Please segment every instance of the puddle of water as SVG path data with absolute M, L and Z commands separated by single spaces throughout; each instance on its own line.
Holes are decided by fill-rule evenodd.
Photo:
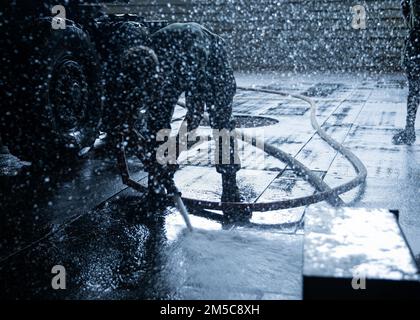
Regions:
M 196 230 L 192 233 L 185 232 L 168 248 L 166 265 L 163 272 L 166 281 L 175 293 L 175 299 L 264 299 L 268 295 L 284 298 L 300 299 L 301 295 L 302 249 L 301 236 L 241 229 L 230 230 Z

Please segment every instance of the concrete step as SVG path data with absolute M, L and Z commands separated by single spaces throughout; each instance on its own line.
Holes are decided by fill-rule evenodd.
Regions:
M 326 299 L 399 298 L 420 298 L 420 279 L 416 263 L 398 223 L 398 213 L 383 209 L 370 210 L 366 209 L 342 209 L 336 210 L 318 206 L 307 209 L 305 227 L 303 285 L 304 299 Z

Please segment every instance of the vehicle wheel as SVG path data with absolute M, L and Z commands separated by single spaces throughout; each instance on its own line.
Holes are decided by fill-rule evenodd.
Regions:
M 102 112 L 102 98 L 103 94 L 99 61 L 99 57 L 87 34 L 68 19 L 66 29 L 53 30 L 51 26 L 51 19 L 41 19 L 36 24 L 28 37 L 33 45 L 28 64 L 28 93 L 26 99 L 23 103 L 24 107 L 19 107 L 20 113 L 18 117 L 19 132 L 13 139 L 12 143 L 7 143 L 11 151 L 22 159 L 43 164 L 47 161 L 60 161 L 65 159 L 74 158 L 84 148 L 92 146 L 97 136 Z

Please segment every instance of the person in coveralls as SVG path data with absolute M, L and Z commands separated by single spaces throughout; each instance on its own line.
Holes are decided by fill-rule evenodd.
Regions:
M 165 27 L 150 35 L 147 47 L 133 48 L 131 56 L 127 56 L 126 69 L 132 70 L 138 74 L 138 86 L 144 94 L 141 104 L 146 105 L 148 109 L 147 120 L 147 138 L 144 163 L 149 174 L 149 203 L 155 206 L 165 197 L 176 191 L 173 180 L 174 174 L 178 166 L 174 164 L 160 164 L 157 160 L 157 150 L 161 144 L 156 138 L 161 129 L 171 129 L 171 121 L 175 107 L 182 93 L 185 93 L 187 113 L 185 120 L 187 124 L 187 131 L 190 132 L 198 127 L 203 117 L 205 108 L 209 114 L 211 127 L 215 130 L 229 132 L 228 162 L 222 160 L 223 139 L 219 135 L 216 139 L 216 153 L 219 157 L 216 161 L 216 171 L 222 175 L 223 194 L 221 198 L 222 202 L 241 202 L 241 197 L 236 180 L 236 173 L 241 168 L 237 153 L 237 146 L 234 138 L 235 122 L 232 116 L 232 105 L 234 96 L 236 92 L 236 83 L 222 38 L 196 23 L 175 23 Z M 229 221 L 248 219 L 251 213 L 247 210 L 243 212 L 224 210 L 224 217 Z M 138 65 L 138 60 L 143 60 L 140 71 Z M 130 63 L 137 64 L 130 67 Z
M 133 61 L 127 67 L 127 60 L 131 59 L 132 51 L 142 48 L 148 52 L 142 45 L 147 41 L 149 34 L 147 28 L 140 23 L 133 21 L 114 21 L 106 15 L 96 21 L 98 25 L 93 31 L 98 43 L 98 50 L 102 58 L 105 83 L 104 84 L 106 95 L 105 105 L 102 118 L 102 130 L 108 134 L 103 145 L 110 146 L 109 151 L 114 152 L 116 147 L 121 141 L 121 134 L 125 134 L 129 142 L 134 142 L 130 137 L 131 129 L 136 127 L 140 116 L 138 102 L 144 94 L 137 83 L 137 75 L 133 70 L 142 69 L 141 63 L 146 62 L 145 59 Z M 138 147 L 130 143 L 129 148 L 131 150 Z M 134 154 L 138 151 L 134 150 Z
M 404 18 L 409 29 L 409 33 L 405 43 L 403 54 L 403 66 L 407 75 L 409 86 L 409 92 L 407 106 L 406 127 L 397 133 L 393 138 L 393 144 L 405 144 L 410 145 L 414 143 L 416 139 L 415 128 L 415 123 L 417 110 L 420 103 L 420 0 L 402 0 L 401 5 Z

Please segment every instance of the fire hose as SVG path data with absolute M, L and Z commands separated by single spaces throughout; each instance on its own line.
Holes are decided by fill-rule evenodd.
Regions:
M 261 143 L 256 142 L 256 146 L 263 146 L 263 151 L 285 163 L 315 187 L 319 192 L 312 195 L 291 199 L 260 203 L 248 203 L 220 202 L 183 198 L 185 204 L 190 205 L 199 206 L 204 209 L 221 210 L 226 208 L 241 209 L 248 208 L 254 211 L 263 212 L 298 207 L 312 204 L 326 200 L 336 206 L 341 206 L 346 205 L 338 196 L 353 189 L 365 182 L 367 174 L 366 168 L 359 158 L 348 149 L 328 135 L 321 127 L 317 121 L 316 116 L 316 105 L 313 100 L 305 96 L 297 94 L 290 94 L 275 90 L 258 89 L 254 88 L 238 87 L 238 89 L 245 91 L 251 91 L 291 97 L 303 100 L 309 104 L 311 108 L 311 125 L 316 130 L 317 134 L 333 148 L 345 157 L 353 166 L 357 174 L 357 176 L 348 182 L 333 188 L 331 188 L 308 168 L 290 155 L 264 141 Z M 245 132 L 240 134 L 246 136 Z M 179 105 L 184 106 L 180 102 Z
M 335 206 L 342 206 L 346 204 L 338 196 L 364 184 L 368 173 L 366 168 L 359 158 L 352 152 L 327 134 L 325 130 L 321 128 L 316 118 L 317 107 L 314 101 L 308 97 L 302 95 L 285 93 L 281 91 L 242 87 L 238 87 L 239 90 L 264 93 L 296 98 L 307 102 L 310 106 L 311 113 L 310 114 L 311 124 L 319 136 L 335 150 L 346 158 L 351 164 L 357 173 L 356 177 L 347 182 L 333 188 L 330 188 L 323 180 L 313 173 L 310 169 L 287 153 L 269 144 L 265 141 L 257 141 L 256 146 L 258 147 L 263 146 L 263 151 L 272 156 L 285 163 L 293 170 L 316 188 L 317 192 L 311 195 L 295 198 L 261 203 L 231 202 L 220 202 L 194 199 L 186 197 L 182 197 L 183 202 L 188 206 L 198 207 L 211 210 L 237 209 L 239 210 L 248 209 L 252 211 L 263 212 L 304 206 L 317 203 L 322 201 L 326 201 Z M 130 179 L 126 163 L 124 149 L 120 154 L 119 162 L 124 184 L 129 186 L 135 189 L 143 192 L 145 188 L 137 182 Z M 247 137 L 246 133 L 236 133 L 237 137 L 242 136 Z M 185 108 L 185 104 L 179 103 L 177 104 Z M 208 115 L 205 115 L 205 120 L 208 120 Z

